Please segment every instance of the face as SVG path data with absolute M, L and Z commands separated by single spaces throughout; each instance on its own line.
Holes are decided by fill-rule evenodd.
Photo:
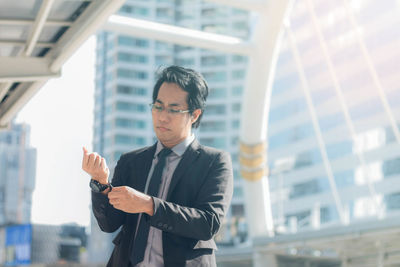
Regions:
M 154 104 L 161 106 L 165 109 L 161 111 L 152 110 L 153 126 L 157 137 L 165 147 L 171 148 L 181 142 L 191 134 L 191 129 L 192 125 L 198 118 L 201 112 L 200 109 L 195 110 L 192 114 L 188 113 L 177 113 L 171 114 L 167 111 L 168 109 L 181 110 L 188 110 L 189 108 L 187 102 L 188 93 L 186 92 L 175 83 L 165 83 L 164 81 L 159 90 L 158 95 Z

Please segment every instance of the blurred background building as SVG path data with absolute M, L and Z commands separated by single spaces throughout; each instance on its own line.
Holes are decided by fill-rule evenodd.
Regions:
M 17 224 L 0 228 L 1 239 L 0 250 L 1 254 L 0 263 L 3 266 L 20 266 L 24 265 L 43 266 L 54 264 L 64 265 L 69 264 L 85 263 L 87 259 L 85 257 L 87 237 L 86 228 L 75 224 L 54 225 L 32 224 Z
M 271 174 L 269 178 L 275 223 L 278 229 L 289 232 L 309 228 L 318 229 L 340 223 L 353 223 L 361 220 L 381 218 L 399 214 L 400 184 L 398 180 L 400 172 L 400 153 L 397 136 L 400 114 L 400 90 L 397 70 L 400 69 L 400 54 L 397 48 L 400 43 L 399 17 L 400 13 L 400 1 L 304 1 L 295 2 L 279 57 L 272 94 L 269 120 L 268 153 Z M 317 133 L 321 131 L 324 146 L 319 145 Z M 312 103 L 307 101 L 303 86 L 310 94 Z M 315 110 L 317 121 L 313 123 L 310 110 Z M 299 53 L 300 67 L 296 62 L 295 53 Z M 289 33 L 296 42 L 291 44 Z M 327 157 L 325 163 L 323 156 L 326 152 Z
M 200 128 L 195 134 L 202 144 L 219 148 L 230 152 L 233 156 L 235 179 L 234 195 L 231 208 L 222 229 L 216 238 L 220 243 L 231 244 L 244 240 L 246 233 L 245 229 L 243 191 L 239 174 L 238 147 L 240 104 L 244 83 L 246 64 L 246 58 L 193 47 L 188 47 L 116 34 L 112 32 L 100 32 L 97 36 L 96 77 L 94 123 L 94 150 L 105 156 L 109 165 L 114 166 L 122 153 L 147 145 L 153 144 L 156 140 L 153 130 L 149 105 L 152 101 L 152 90 L 156 79 L 155 72 L 165 66 L 175 64 L 195 69 L 203 74 L 211 89 L 205 113 Z M 125 16 L 138 18 L 217 33 L 223 33 L 247 39 L 249 33 L 249 15 L 244 11 L 201 1 L 127 1 L 118 13 Z M 105 261 L 109 256 L 113 247 L 110 236 L 101 233 L 94 218 L 92 218 L 90 242 L 90 258 L 96 261 Z
M 13 122 L 8 129 L 4 131 L 0 131 L 0 216 L 0 226 L 11 224 L 21 224 L 30 222 L 31 217 L 32 199 L 32 194 L 35 185 L 36 171 L 36 149 L 30 146 L 30 127 L 26 124 L 17 124 Z

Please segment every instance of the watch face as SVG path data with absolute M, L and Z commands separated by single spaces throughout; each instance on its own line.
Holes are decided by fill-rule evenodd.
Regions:
M 96 192 L 100 192 L 99 189 L 99 188 L 95 182 L 95 180 L 90 180 L 90 185 L 89 183 L 91 190 L 92 188 L 92 191 Z
M 107 185 L 103 185 L 98 182 L 98 181 L 91 179 L 90 182 L 90 187 L 92 190 L 93 191 L 97 193 L 104 191 L 108 186 Z

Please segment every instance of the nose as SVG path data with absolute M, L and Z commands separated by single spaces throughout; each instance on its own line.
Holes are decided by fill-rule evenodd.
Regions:
M 169 119 L 169 114 L 165 108 L 163 111 L 162 109 L 161 113 L 160 111 L 158 115 L 160 121 L 168 121 Z

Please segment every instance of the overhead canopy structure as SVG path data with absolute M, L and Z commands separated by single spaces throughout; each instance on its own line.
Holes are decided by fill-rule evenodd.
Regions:
M 85 40 L 97 30 L 110 15 L 116 12 L 125 1 L 121 0 L 109 1 L 105 0 L 87 1 L 78 0 L 74 1 L 60 0 L 17 0 L 15 1 L 0 1 L 0 128 L 7 126 L 17 113 L 50 78 L 58 77 L 62 66 L 82 44 Z

